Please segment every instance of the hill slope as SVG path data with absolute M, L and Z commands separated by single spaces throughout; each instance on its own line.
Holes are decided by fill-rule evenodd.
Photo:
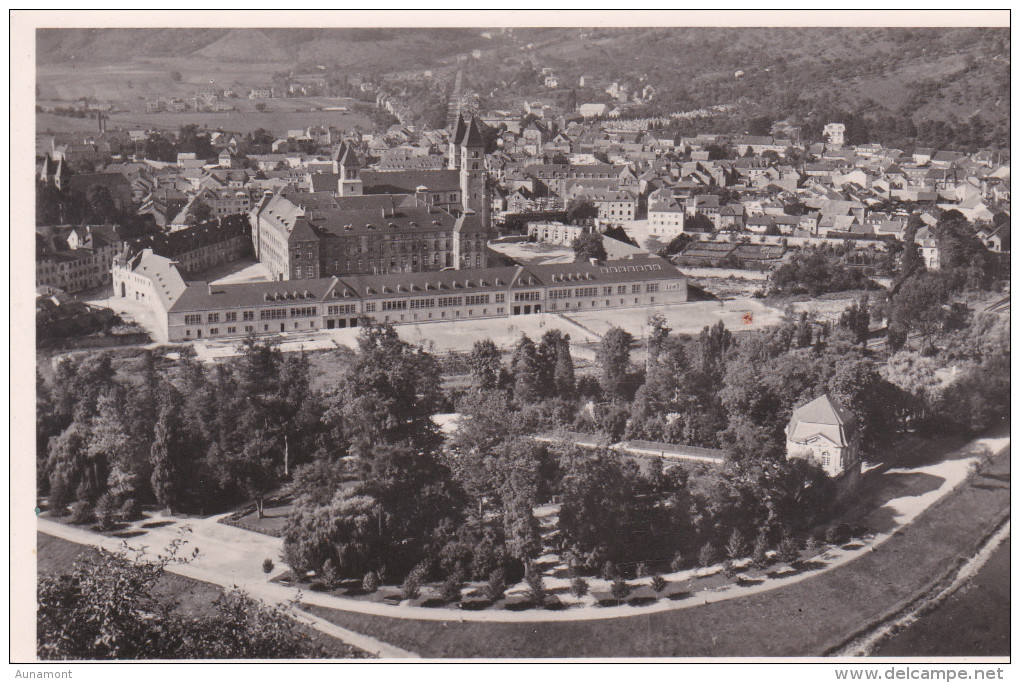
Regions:
M 735 108 L 727 121 L 703 123 L 721 130 L 744 130 L 752 118 L 789 119 L 804 127 L 805 138 L 816 139 L 826 120 L 844 120 L 851 142 L 877 140 L 903 145 L 913 140 L 936 146 L 1009 146 L 1010 29 L 957 28 L 886 29 L 776 28 L 640 28 L 630 29 L 526 28 L 482 37 L 482 29 L 220 29 L 74 29 L 40 30 L 37 35 L 40 72 L 78 68 L 112 68 L 165 58 L 159 68 L 170 69 L 174 59 L 224 68 L 234 65 L 250 70 L 264 63 L 264 79 L 274 71 L 322 66 L 334 73 L 353 71 L 376 75 L 441 68 L 448 72 L 456 57 L 483 48 L 483 58 L 465 62 L 465 86 L 483 94 L 483 104 L 519 103 L 522 97 L 553 96 L 566 101 L 571 88 L 579 101 L 606 100 L 605 86 L 614 81 L 634 86 L 654 85 L 656 96 L 644 109 L 648 114 L 665 114 L 725 103 Z M 540 70 L 551 69 L 560 79 L 560 91 L 546 90 Z M 428 86 L 442 100 L 445 82 Z M 585 89 L 576 88 L 580 75 L 588 76 Z

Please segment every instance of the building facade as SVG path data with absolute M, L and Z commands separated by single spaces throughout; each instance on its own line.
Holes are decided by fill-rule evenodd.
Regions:
M 539 242 L 560 245 L 570 245 L 581 235 L 592 230 L 586 226 L 570 225 L 557 222 L 529 222 L 528 227 L 528 235 Z
M 685 217 L 683 208 L 673 200 L 653 202 L 648 209 L 648 223 L 649 233 L 656 236 L 671 238 L 683 234 Z
M 837 484 L 838 495 L 843 498 L 859 485 L 861 474 L 860 436 L 855 418 L 832 398 L 825 394 L 795 409 L 786 430 L 787 440 L 787 460 L 802 459 L 818 464 Z
M 273 278 L 280 281 L 313 279 L 338 275 L 436 271 L 446 268 L 462 269 L 487 267 L 489 258 L 487 246 L 489 235 L 477 215 L 465 213 L 457 217 L 437 207 L 424 204 L 415 197 L 409 197 L 401 204 L 392 203 L 372 208 L 314 208 L 299 197 L 278 194 L 266 196 L 251 213 L 252 241 L 258 258 L 269 270 Z
M 278 334 L 355 327 L 366 319 L 382 323 L 405 324 L 537 314 L 549 311 L 595 310 L 680 303 L 687 301 L 686 279 L 672 264 L 658 257 L 643 256 L 602 263 L 578 263 L 484 268 L 471 270 L 336 276 L 291 282 L 270 282 L 212 285 L 202 282 L 190 283 L 174 296 L 165 293 L 168 279 L 159 269 L 165 267 L 164 261 L 155 262 L 150 255 L 142 263 L 123 258 L 115 292 L 118 296 L 142 297 L 149 301 L 157 318 L 163 318 L 168 341 L 179 341 L 259 334 Z M 150 285 L 131 282 L 129 278 L 152 278 Z

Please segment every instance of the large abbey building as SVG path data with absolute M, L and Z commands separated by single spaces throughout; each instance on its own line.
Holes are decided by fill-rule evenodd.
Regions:
M 491 235 L 490 200 L 485 167 L 485 137 L 476 118 L 467 123 L 459 118 L 450 147 L 448 169 L 398 172 L 366 171 L 353 148 L 343 142 L 332 155 L 333 173 L 312 177 L 312 188 L 329 188 L 324 192 L 266 194 L 250 213 L 253 246 L 258 259 L 266 266 L 276 281 L 297 280 L 354 274 L 378 274 L 485 268 L 490 265 L 486 245 Z

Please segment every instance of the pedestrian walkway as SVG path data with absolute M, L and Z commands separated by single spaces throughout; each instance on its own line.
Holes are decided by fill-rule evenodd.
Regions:
M 144 545 L 153 556 L 179 534 L 182 527 L 190 526 L 189 543 L 200 550 L 199 559 L 172 569 L 175 573 L 226 587 L 236 586 L 271 603 L 291 603 L 295 601 L 339 610 L 394 618 L 437 621 L 512 622 L 580 621 L 616 618 L 689 608 L 765 592 L 796 583 L 847 564 L 874 551 L 925 510 L 943 498 L 968 478 L 974 467 L 991 453 L 999 453 L 1010 446 L 1008 424 L 1002 434 L 974 440 L 935 463 L 914 468 L 891 469 L 879 476 L 901 477 L 908 475 L 939 484 L 885 501 L 875 513 L 877 517 L 888 520 L 888 525 L 863 542 L 829 549 L 813 559 L 819 567 L 799 572 L 773 572 L 754 585 L 732 584 L 696 592 L 683 599 L 658 601 L 649 605 L 587 606 L 558 611 L 529 610 L 525 611 L 494 610 L 468 611 L 389 604 L 360 600 L 317 592 L 304 592 L 297 588 L 269 582 L 261 568 L 263 559 L 279 559 L 282 543 L 279 539 L 218 523 L 220 516 L 197 520 L 175 520 L 170 524 L 153 528 L 130 545 L 137 547 Z M 38 520 L 40 531 L 74 542 L 116 551 L 124 541 L 42 518 Z M 690 578 L 691 571 L 663 576 L 668 581 L 680 581 Z M 720 568 L 715 567 L 694 571 L 713 572 Z M 378 641 L 378 648 L 391 647 Z

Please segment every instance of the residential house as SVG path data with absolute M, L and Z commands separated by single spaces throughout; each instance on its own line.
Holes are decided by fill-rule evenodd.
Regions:
M 856 418 L 831 397 L 825 394 L 794 409 L 786 429 L 787 443 L 787 460 L 802 459 L 818 465 L 837 483 L 837 497 L 842 498 L 850 494 L 860 484 L 861 475 L 860 432 Z

